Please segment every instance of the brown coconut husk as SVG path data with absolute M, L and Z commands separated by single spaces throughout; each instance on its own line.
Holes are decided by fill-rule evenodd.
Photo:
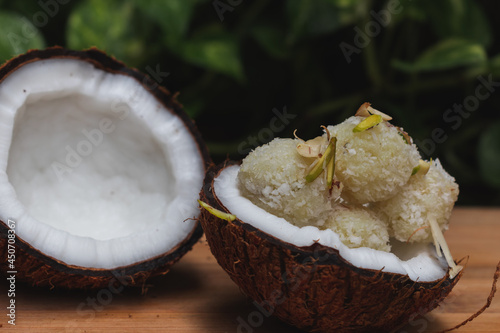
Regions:
M 462 276 L 463 270 L 452 280 L 448 274 L 441 279 L 430 282 L 417 282 L 404 275 L 355 267 L 340 256 L 337 250 L 317 243 L 307 247 L 297 247 L 259 230 L 242 220 L 226 221 L 203 210 L 200 220 L 205 232 L 207 240 L 213 254 L 220 265 L 245 294 L 262 306 L 265 310 L 287 323 L 307 331 L 316 332 L 391 332 L 403 326 L 418 315 L 422 315 L 437 307 L 442 300 L 447 296 Z M 214 180 L 225 167 L 235 163 L 230 163 L 209 169 L 200 199 L 222 212 L 231 213 L 217 198 L 213 184 Z

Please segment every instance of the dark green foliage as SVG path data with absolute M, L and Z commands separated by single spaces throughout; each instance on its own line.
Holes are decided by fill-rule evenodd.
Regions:
M 0 1 L 0 62 L 32 48 L 56 45 L 79 49 L 95 46 L 148 74 L 172 91 L 180 91 L 179 99 L 200 128 L 216 162 L 228 157 L 241 159 L 249 150 L 278 136 L 290 137 L 295 128 L 303 139 L 313 137 L 321 132 L 320 126 L 338 122 L 353 114 L 363 102 L 368 101 L 376 108 L 394 117 L 394 123 L 401 125 L 415 140 L 427 157 L 439 158 L 461 186 L 460 204 L 500 205 L 500 69 L 499 23 L 495 16 L 500 8 L 496 1 L 452 0 L 407 0 L 387 1 L 345 0 L 126 0 L 120 1 L 74 0 Z

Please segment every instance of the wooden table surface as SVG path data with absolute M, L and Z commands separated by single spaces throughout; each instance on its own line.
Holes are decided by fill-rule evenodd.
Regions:
M 18 284 L 16 296 L 16 327 L 7 323 L 7 284 L 3 278 L 0 300 L 1 325 L 0 332 L 192 332 L 251 332 L 256 333 L 279 332 L 299 332 L 273 318 L 265 318 L 259 327 L 239 327 L 239 320 L 247 320 L 248 316 L 258 310 L 246 298 L 218 265 L 210 253 L 206 240 L 201 240 L 167 275 L 151 280 L 147 293 L 143 294 L 140 289 L 128 289 L 120 294 L 113 294 L 111 298 L 105 298 L 108 293 L 38 289 Z M 451 327 L 465 319 L 483 305 L 490 291 L 495 267 L 500 259 L 500 209 L 456 208 L 453 214 L 450 229 L 445 235 L 454 257 L 459 258 L 470 255 L 469 263 L 464 276 L 439 309 L 407 326 L 401 333 L 434 332 Z M 484 314 L 456 332 L 500 332 L 500 294 Z

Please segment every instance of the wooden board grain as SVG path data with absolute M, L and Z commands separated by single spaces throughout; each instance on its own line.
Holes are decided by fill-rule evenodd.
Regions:
M 109 332 L 211 332 L 215 333 L 244 332 L 262 333 L 279 332 L 299 332 L 276 319 L 263 315 L 239 290 L 220 267 L 212 256 L 205 241 L 200 241 L 167 275 L 151 280 L 144 295 L 140 288 L 127 289 L 117 294 L 105 290 L 90 292 L 38 289 L 18 284 L 16 292 L 16 327 L 7 324 L 7 283 L 3 277 L 0 298 L 0 332 Z M 417 318 L 403 329 L 400 333 L 434 332 L 451 327 L 465 319 L 483 305 L 490 290 L 495 267 L 500 259 L 500 209 L 459 208 L 454 211 L 450 229 L 445 235 L 455 258 L 470 256 L 465 274 L 452 293 L 439 308 L 422 318 Z M 481 316 L 456 332 L 500 332 L 500 297 L 494 300 L 490 308 Z

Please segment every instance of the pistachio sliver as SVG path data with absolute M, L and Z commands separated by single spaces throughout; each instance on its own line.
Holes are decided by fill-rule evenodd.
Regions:
M 306 176 L 305 178 L 307 182 L 311 182 L 315 180 L 323 171 L 335 154 L 336 146 L 336 138 L 332 137 L 324 153 L 316 162 L 311 170 Z
M 419 160 L 419 164 L 421 167 L 419 171 L 420 173 L 424 175 L 428 173 L 429 170 L 432 163 L 432 159 L 430 162 L 422 160 Z
M 333 154 L 330 160 L 327 165 L 327 187 L 328 189 L 332 189 L 333 185 L 334 175 L 335 168 L 336 152 L 336 143 L 335 141 L 333 152 Z
M 333 184 L 334 175 L 335 165 L 335 156 L 333 156 L 328 163 L 327 168 L 327 188 L 330 189 L 332 188 Z
M 362 132 L 371 128 L 372 128 L 384 121 L 381 115 L 377 115 L 375 114 L 368 117 L 359 123 L 353 130 L 354 133 L 361 132 Z
M 421 169 L 421 165 L 420 164 L 418 165 L 412 169 L 412 171 L 411 176 L 416 175 L 419 171 Z
M 423 160 L 419 160 L 419 165 L 413 168 L 411 176 L 412 174 L 412 176 L 418 174 L 426 175 L 429 170 L 432 162 L 425 161 Z
M 199 205 L 208 211 L 211 214 L 221 219 L 225 220 L 229 222 L 234 221 L 236 218 L 236 216 L 232 214 L 225 213 L 215 208 L 200 200 L 198 200 Z

